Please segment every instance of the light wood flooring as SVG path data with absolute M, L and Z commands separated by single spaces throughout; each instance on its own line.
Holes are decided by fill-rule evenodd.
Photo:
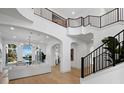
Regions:
M 9 81 L 10 84 L 79 84 L 80 82 L 80 69 L 78 69 L 72 68 L 71 72 L 64 73 L 60 73 L 59 68 L 59 66 L 56 66 L 52 68 L 52 72 L 47 74 L 40 75 L 28 77 L 14 80 Z

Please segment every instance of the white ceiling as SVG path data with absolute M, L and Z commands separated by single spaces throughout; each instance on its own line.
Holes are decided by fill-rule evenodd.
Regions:
M 30 22 L 32 22 L 24 17 L 19 13 L 18 12 L 16 8 L 0 8 L 0 12 L 1 14 L 5 14 L 6 15 L 14 18 L 19 19 L 22 21 L 25 21 L 28 22 L 26 21 Z
M 105 13 L 105 11 L 111 10 L 113 8 L 48 8 L 58 14 L 67 19 L 68 18 L 73 18 L 82 17 L 80 16 L 85 17 L 88 15 L 91 15 L 100 16 L 100 15 Z M 72 14 L 72 12 L 75 12 L 75 14 Z M 104 13 L 103 11 L 104 10 Z
M 23 43 L 28 43 L 29 41 L 29 36 L 31 36 L 31 43 L 38 44 L 38 43 L 41 44 L 47 44 L 51 41 L 58 40 L 54 38 L 43 33 L 35 31 L 33 31 L 26 29 L 17 27 L 13 27 L 16 29 L 12 30 L 11 29 L 10 30 L 11 26 L 8 26 L 0 25 L 0 30 L 1 36 L 4 40 L 9 41 L 13 41 Z

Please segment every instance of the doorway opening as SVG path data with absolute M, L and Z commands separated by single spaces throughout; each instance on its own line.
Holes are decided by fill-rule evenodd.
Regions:
M 60 73 L 60 66 L 61 62 L 60 51 L 60 44 L 55 44 L 52 48 L 51 52 L 52 54 L 52 68 L 58 70 Z

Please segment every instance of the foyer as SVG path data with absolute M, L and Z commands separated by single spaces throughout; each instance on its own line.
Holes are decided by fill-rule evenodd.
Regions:
M 68 84 L 72 83 L 76 84 L 83 83 L 117 83 L 123 82 L 122 75 L 119 73 L 123 72 L 123 67 L 122 69 L 124 57 L 123 55 L 124 53 L 124 9 L 122 8 L 69 8 L 71 9 L 65 8 L 6 8 L 1 8 L 0 11 L 0 73 L 0 83 L 19 84 L 64 84 L 64 83 Z M 113 79 L 109 78 L 103 78 L 112 75 L 116 78 Z M 119 79 L 117 78 L 120 78 L 120 81 L 115 81 Z M 115 71 L 118 70 L 118 73 Z M 113 73 L 113 69 L 115 69 Z

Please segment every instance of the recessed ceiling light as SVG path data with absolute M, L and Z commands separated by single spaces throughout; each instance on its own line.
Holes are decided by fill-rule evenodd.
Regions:
M 76 12 L 72 11 L 72 15 L 75 15 L 75 13 Z
M 13 38 L 16 38 L 16 36 L 13 36 Z
M 49 36 L 46 36 L 46 38 L 49 38 Z
M 14 30 L 15 28 L 14 27 L 10 27 L 10 30 Z

